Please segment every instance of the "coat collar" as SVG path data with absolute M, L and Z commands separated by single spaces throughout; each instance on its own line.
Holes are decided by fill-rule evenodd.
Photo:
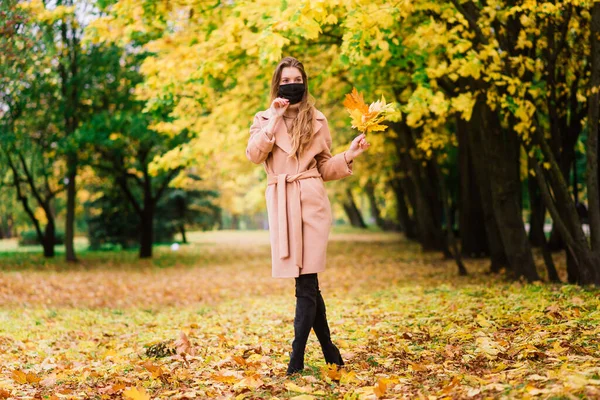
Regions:
M 291 140 L 287 132 L 287 128 L 285 124 L 281 118 L 275 125 L 274 128 L 275 144 L 288 154 L 290 154 L 292 149 Z M 318 132 L 321 128 L 325 119 L 325 117 L 316 109 L 316 114 L 313 126 L 313 131 L 314 133 Z M 261 115 L 261 116 L 264 121 L 268 121 L 272 117 L 270 109 L 266 109 Z

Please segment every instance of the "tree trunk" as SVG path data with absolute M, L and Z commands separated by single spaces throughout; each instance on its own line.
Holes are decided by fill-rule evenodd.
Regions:
M 54 248 L 56 240 L 54 219 L 49 215 L 47 214 L 48 222 L 45 228 L 43 239 L 41 241 L 43 247 L 44 257 L 54 257 L 55 253 Z
M 440 185 L 440 189 L 442 200 L 442 206 L 446 222 L 446 231 L 448 243 L 452 249 L 451 253 L 457 265 L 459 276 L 466 276 L 468 273 L 462 261 L 461 255 L 453 232 L 451 219 L 450 216 L 450 209 L 449 204 L 450 200 L 445 181 L 439 166 L 436 163 L 434 166 L 438 181 Z
M 154 214 L 153 207 L 149 206 L 148 208 L 145 208 L 143 213 L 141 217 L 140 226 L 141 230 L 140 235 L 140 249 L 139 258 L 152 258 L 153 242 L 153 218 Z
M 416 233 L 414 220 L 410 217 L 408 208 L 406 202 L 405 194 L 403 189 L 403 185 L 400 179 L 395 179 L 390 182 L 396 198 L 397 212 L 400 227 L 406 238 L 411 239 L 416 239 L 417 236 Z
M 386 224 L 380 214 L 379 208 L 375 194 L 375 189 L 373 181 L 369 181 L 364 187 L 369 202 L 371 214 L 372 214 L 375 220 L 377 226 L 383 230 L 387 229 L 386 228 Z
M 591 14 L 591 69 L 590 86 L 591 92 L 588 101 L 588 122 L 589 126 L 586 150 L 587 160 L 587 169 L 586 174 L 587 182 L 589 222 L 591 234 L 591 248 L 594 253 L 600 254 L 600 199 L 598 173 L 598 136 L 600 112 L 600 3 L 595 2 L 592 7 Z M 593 270 L 594 272 L 590 278 L 596 282 L 600 281 L 600 265 L 596 265 Z M 593 283 L 591 281 L 583 283 Z
M 460 178 L 458 207 L 459 211 L 459 229 L 461 241 L 461 247 L 462 255 L 469 257 L 475 257 L 488 256 L 490 252 L 486 230 L 485 217 L 480 193 L 480 189 L 475 176 L 476 171 L 473 162 L 473 158 L 468 142 L 469 128 L 468 123 L 458 116 L 456 120 L 459 146 L 458 147 L 459 179 Z
M 60 28 L 62 43 L 66 49 L 62 60 L 59 60 L 58 67 L 58 71 L 61 78 L 61 91 L 63 98 L 63 115 L 64 119 L 66 136 L 72 137 L 79 125 L 79 86 L 78 82 L 79 74 L 79 49 L 80 43 L 78 35 L 78 26 L 63 20 Z M 77 259 L 75 254 L 74 243 L 75 207 L 76 187 L 76 179 L 78 159 L 76 147 L 68 149 L 66 164 L 67 162 L 67 196 L 65 230 L 65 253 L 66 261 L 76 263 Z
M 491 264 L 490 271 L 495 273 L 508 264 L 505 248 L 502 242 L 498 225 L 494 211 L 490 181 L 490 164 L 486 157 L 481 131 L 483 122 L 482 116 L 486 107 L 485 101 L 477 98 L 473 111 L 469 126 L 470 126 L 468 138 L 469 151 L 472 156 L 473 168 L 474 174 L 481 198 L 487 242 L 489 244 Z
M 77 166 L 77 158 L 75 154 L 68 157 L 68 168 L 69 172 L 67 177 L 68 181 L 67 188 L 67 199 L 66 210 L 67 212 L 65 226 L 65 241 L 66 261 L 71 262 L 76 262 L 77 260 L 75 253 L 74 244 L 75 207 L 76 188 Z
M 411 187 L 414 191 L 413 196 L 409 196 L 417 228 L 417 237 L 424 251 L 441 251 L 449 258 L 451 255 L 448 250 L 443 230 L 441 224 L 441 218 L 437 218 L 441 210 L 441 204 L 434 199 L 437 199 L 432 188 L 437 184 L 435 176 L 432 178 L 428 173 L 429 171 L 422 168 L 420 161 L 413 160 L 409 153 L 410 149 L 414 148 L 414 140 L 410 129 L 405 123 L 400 122 L 395 130 L 398 132 L 398 140 L 396 144 L 398 156 L 404 169 L 410 179 Z
M 530 225 L 529 238 L 530 244 L 534 247 L 541 247 L 547 243 L 545 237 L 544 231 L 545 215 L 545 209 L 538 187 L 537 183 L 532 176 L 528 176 L 528 180 L 527 180 L 530 204 Z M 528 170 L 534 169 L 530 164 Z
M 537 181 L 530 175 L 528 175 L 528 189 L 529 193 L 531 214 L 530 219 L 530 227 L 529 238 L 530 244 L 534 247 L 540 247 L 542 252 L 548 275 L 548 279 L 552 282 L 559 283 L 560 281 L 555 265 L 553 261 L 549 245 L 544 232 L 544 227 L 546 210 L 540 192 Z M 531 158 L 528 161 L 528 170 L 534 170 Z
M 182 243 L 186 244 L 188 243 L 186 235 L 185 225 L 183 224 L 181 224 L 180 227 L 180 233 L 182 237 Z
M 348 187 L 346 190 L 346 197 L 342 200 L 342 205 L 351 225 L 355 227 L 362 228 L 366 228 L 366 224 L 365 224 L 362 216 L 354 200 L 350 189 Z
M 539 279 L 535 266 L 531 250 L 522 219 L 521 206 L 521 185 L 519 173 L 519 162 L 520 152 L 518 135 L 514 132 L 508 132 L 502 129 L 497 114 L 485 107 L 484 122 L 481 128 L 486 157 L 490 166 L 489 170 L 490 174 L 489 178 L 491 185 L 493 207 L 500 234 L 513 275 L 516 279 L 523 276 L 529 281 L 534 281 Z

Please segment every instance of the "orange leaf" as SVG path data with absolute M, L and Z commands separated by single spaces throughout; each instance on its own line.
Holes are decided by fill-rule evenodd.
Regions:
M 147 361 L 141 365 L 148 370 L 151 374 L 153 378 L 157 379 L 162 377 L 163 376 L 163 372 L 161 367 L 153 364 L 152 362 L 148 361 Z
M 11 374 L 12 379 L 18 383 L 22 384 L 26 384 L 28 382 L 27 378 L 27 374 L 25 372 L 18 370 L 13 370 Z
M 354 87 L 352 92 L 346 95 L 343 105 L 350 110 L 356 109 L 361 111 L 364 115 L 369 112 L 369 108 L 364 101 L 363 97 Z
M 219 374 L 212 374 L 210 378 L 220 382 L 227 383 L 236 383 L 240 380 L 238 378 L 232 375 L 225 375 L 220 372 Z
M 247 365 L 247 364 L 246 360 L 242 357 L 238 356 L 233 356 L 232 358 L 239 364 L 243 366 Z
M 338 381 L 341 379 L 342 373 L 341 375 L 341 370 L 338 369 L 338 365 L 334 364 L 326 364 L 326 366 L 322 367 L 321 366 L 321 371 L 324 377 L 328 377 L 330 379 L 334 381 Z
M 381 379 L 379 379 L 378 384 L 373 388 L 374 392 L 377 397 L 378 398 L 382 397 L 385 393 L 387 389 L 387 384 Z

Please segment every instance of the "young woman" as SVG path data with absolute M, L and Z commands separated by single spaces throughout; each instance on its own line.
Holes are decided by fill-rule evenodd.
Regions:
M 317 273 L 325 271 L 327 243 L 332 220 L 331 207 L 323 182 L 340 179 L 352 175 L 352 161 L 370 146 L 366 141 L 364 134 L 356 136 L 347 150 L 334 156 L 330 153 L 332 141 L 327 121 L 324 115 L 314 107 L 314 100 L 309 93 L 307 77 L 302 63 L 292 57 L 285 57 L 278 65 L 273 75 L 271 85 L 271 108 L 255 114 L 246 151 L 247 158 L 254 163 L 263 164 L 267 174 L 266 198 L 270 235 L 272 263 L 272 276 L 278 278 L 295 278 L 296 306 L 294 324 L 294 337 L 287 375 L 303 370 L 305 346 L 312 327 L 322 347 L 325 362 L 344 366 L 339 350 L 331 341 L 324 301 L 319 288 Z

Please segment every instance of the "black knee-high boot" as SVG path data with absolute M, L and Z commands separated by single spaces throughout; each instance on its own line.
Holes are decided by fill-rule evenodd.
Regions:
M 306 344 L 315 319 L 317 308 L 318 287 L 317 278 L 317 274 L 305 274 L 296 278 L 296 309 L 294 323 L 294 329 L 295 337 L 292 344 L 292 351 L 290 355 L 290 360 L 287 371 L 288 375 L 301 371 L 304 367 L 304 357 Z
M 335 346 L 331 340 L 330 332 L 327 320 L 325 303 L 319 289 L 317 299 L 317 307 L 315 319 L 313 326 L 313 328 L 321 345 L 322 350 L 326 363 L 331 364 L 335 364 L 342 367 L 344 364 L 339 349 Z

